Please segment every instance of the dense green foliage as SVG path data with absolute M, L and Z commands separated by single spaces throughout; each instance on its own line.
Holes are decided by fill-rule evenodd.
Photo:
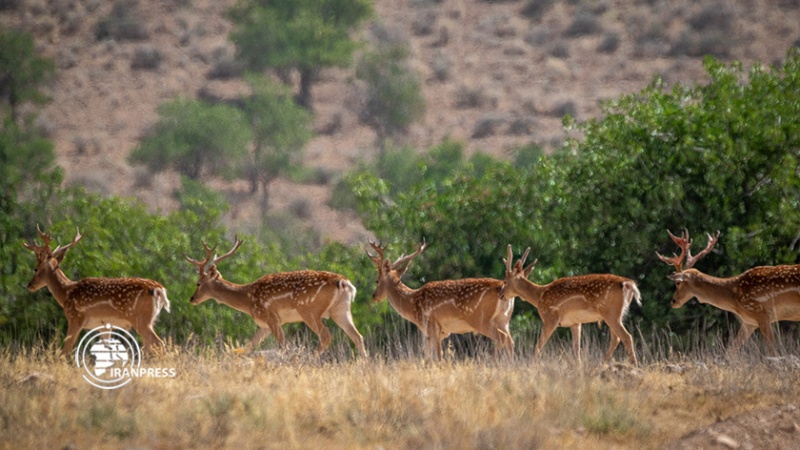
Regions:
M 704 85 L 665 87 L 659 79 L 642 91 L 603 105 L 604 117 L 579 124 L 566 118 L 567 131 L 581 137 L 570 138 L 562 150 L 550 156 L 537 156 L 523 167 L 497 161 L 478 170 L 456 152 L 449 158 L 399 158 L 398 177 L 379 178 L 371 174 L 391 172 L 369 169 L 350 176 L 349 182 L 359 200 L 358 208 L 367 227 L 393 244 L 393 254 L 407 253 L 424 238 L 430 245 L 412 271 L 419 281 L 475 276 L 502 277 L 505 245 L 512 244 L 518 254 L 528 245 L 539 262 L 531 279 L 543 284 L 557 277 L 585 273 L 614 273 L 636 279 L 646 299 L 642 310 L 633 310 L 634 321 L 645 330 L 666 327 L 679 332 L 694 329 L 699 322 L 726 330 L 734 316 L 694 303 L 673 312 L 667 307 L 674 288 L 665 276 L 672 270 L 655 258 L 656 250 L 668 255 L 675 249 L 665 230 L 690 229 L 697 238 L 696 247 L 705 244 L 704 232 L 723 231 L 718 248 L 697 267 L 713 275 L 730 276 L 754 266 L 800 262 L 800 63 L 797 53 L 790 53 L 784 66 L 772 68 L 757 66 L 745 74 L 738 64 L 727 66 L 710 59 L 705 62 L 710 81 Z M 419 176 L 405 176 L 406 170 L 416 164 Z M 408 187 L 399 190 L 392 187 L 398 183 Z
M 312 138 L 312 115 L 293 101 L 290 89 L 263 76 L 249 75 L 248 80 L 253 93 L 246 98 L 244 108 L 253 133 L 254 149 L 245 167 L 245 176 L 250 180 L 252 193 L 256 191 L 260 183 L 262 187 L 265 207 L 267 203 L 269 183 L 277 177 L 288 172 L 290 168 L 299 164 L 304 146 Z
M 425 109 L 425 103 L 421 88 L 421 82 L 417 74 L 407 67 L 408 50 L 403 47 L 377 48 L 363 55 L 356 68 L 356 78 L 365 82 L 364 104 L 359 116 L 361 121 L 375 130 L 379 145 L 383 146 L 385 139 L 391 138 L 406 132 L 409 126 L 423 117 Z
M 300 74 L 300 92 L 298 96 L 299 105 L 311 107 L 311 87 L 320 68 L 348 65 L 357 46 L 350 33 L 372 14 L 372 2 L 368 0 L 293 0 L 289 1 L 241 0 L 228 12 L 235 27 L 229 37 L 236 47 L 237 58 L 250 70 L 259 72 L 269 68 L 285 72 L 295 70 Z
M 562 149 L 548 156 L 535 147 L 520 148 L 513 162 L 498 161 L 478 153 L 467 158 L 462 143 L 447 141 L 421 154 L 411 148 L 390 149 L 374 163 L 350 174 L 343 185 L 367 228 L 390 245 L 387 256 L 398 257 L 426 238 L 430 248 L 410 268 L 410 286 L 432 280 L 479 276 L 502 277 L 505 246 L 511 243 L 518 255 L 528 245 L 539 262 L 531 278 L 541 284 L 562 276 L 593 272 L 610 272 L 636 279 L 644 296 L 644 307 L 632 309 L 632 321 L 643 333 L 667 331 L 677 344 L 694 330 L 726 329 L 733 316 L 694 302 L 675 312 L 667 307 L 674 288 L 665 276 L 672 270 L 654 257 L 656 251 L 670 255 L 674 248 L 665 231 L 689 228 L 702 246 L 704 232 L 723 231 L 717 248 L 697 268 L 720 277 L 735 274 L 755 265 L 800 263 L 800 55 L 791 52 L 782 66 L 768 68 L 757 66 L 746 73 L 739 65 L 707 60 L 707 83 L 667 88 L 659 79 L 642 91 L 604 104 L 602 117 L 579 124 L 566 118 L 568 140 Z M 167 215 L 152 215 L 143 204 L 129 199 L 105 198 L 61 187 L 61 170 L 56 166 L 51 143 L 26 122 L 13 121 L 11 110 L 3 110 L 0 151 L 0 345 L 20 345 L 61 335 L 67 326 L 62 311 L 45 288 L 33 294 L 26 290 L 35 258 L 21 243 L 36 239 L 37 223 L 61 245 L 70 241 L 78 228 L 85 237 L 65 258 L 62 267 L 71 279 L 92 276 L 140 276 L 160 281 L 168 288 L 173 313 L 160 315 L 156 331 L 177 343 L 249 340 L 256 327 L 249 317 L 213 302 L 194 307 L 187 303 L 196 282 L 196 271 L 183 257 L 203 257 L 202 240 L 227 252 L 233 236 L 219 223 L 226 201 L 193 178 L 206 173 L 226 174 L 233 166 L 219 167 L 208 155 L 230 151 L 242 153 L 252 138 L 245 111 L 178 99 L 163 106 L 156 134 L 144 140 L 138 151 L 153 157 L 197 145 L 194 156 L 176 166 L 187 175 L 179 195 L 180 209 Z M 360 248 L 330 242 L 313 251 L 288 227 L 275 227 L 247 237 L 239 252 L 218 267 L 228 280 L 241 283 L 252 281 L 266 273 L 307 268 L 336 271 L 348 276 L 360 291 L 353 309 L 355 323 L 368 340 L 391 351 L 396 330 L 413 328 L 384 304 L 369 303 L 377 272 Z M 285 93 L 259 83 L 244 108 L 262 120 L 255 129 L 266 148 L 290 150 L 307 138 L 307 129 L 286 127 L 278 116 L 296 114 Z M 537 326 L 533 309 L 520 301 L 512 333 L 528 332 Z M 176 163 L 179 159 L 149 161 L 151 168 Z M 33 93 L 41 80 L 32 77 L 23 88 Z M 304 112 L 291 121 L 308 124 Z M 231 165 L 236 156 L 215 159 Z M 347 339 L 332 326 L 337 339 Z M 291 331 L 308 333 L 303 326 Z
M 130 155 L 130 162 L 141 163 L 156 171 L 172 168 L 194 180 L 204 175 L 221 175 L 229 178 L 241 172 L 247 153 L 247 146 L 252 138 L 252 132 L 242 111 L 234 107 L 222 104 L 209 104 L 202 101 L 178 98 L 159 106 L 159 119 L 151 132 Z
M 12 121 L 16 122 L 19 114 L 18 107 L 25 102 L 43 103 L 48 99 L 38 87 L 54 73 L 55 65 L 52 60 L 38 56 L 35 52 L 35 46 L 33 38 L 28 34 L 11 29 L 7 30 L 0 29 L 0 113 L 5 117 L 8 113 Z

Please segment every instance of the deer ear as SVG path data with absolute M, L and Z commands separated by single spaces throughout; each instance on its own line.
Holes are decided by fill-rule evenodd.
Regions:
M 208 269 L 208 275 L 213 279 L 218 279 L 221 275 L 218 270 L 217 271 L 216 265 L 211 265 Z
M 681 282 L 685 281 L 686 277 L 686 274 L 682 272 L 676 272 L 668 275 L 669 279 L 675 282 Z
M 59 252 L 59 254 L 54 256 L 59 266 L 63 260 L 67 252 L 65 251 L 61 252 Z

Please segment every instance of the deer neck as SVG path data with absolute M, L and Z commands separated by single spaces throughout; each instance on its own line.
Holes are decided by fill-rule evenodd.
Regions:
M 735 304 L 737 296 L 734 288 L 735 280 L 731 278 L 719 278 L 696 271 L 695 270 L 692 279 L 688 281 L 692 292 L 699 302 L 708 304 L 727 311 L 736 312 Z
M 47 272 L 45 283 L 52 295 L 62 308 L 65 307 L 68 295 L 69 288 L 76 283 L 66 276 L 59 266 Z
M 416 295 L 419 290 L 415 290 L 405 285 L 399 277 L 393 276 L 389 287 L 386 292 L 388 300 L 392 306 L 403 318 L 419 325 L 416 315 L 417 309 Z
M 515 281 L 514 287 L 521 298 L 534 306 L 538 309 L 544 293 L 549 285 L 541 286 L 525 278 L 517 278 Z
M 251 314 L 253 304 L 256 298 L 251 295 L 250 285 L 242 285 L 230 282 L 219 277 L 211 286 L 211 291 L 212 297 L 218 302 L 226 305 L 246 314 Z

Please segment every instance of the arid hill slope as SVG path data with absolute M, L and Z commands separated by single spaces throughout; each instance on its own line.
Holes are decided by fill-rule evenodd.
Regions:
M 420 73 L 428 107 L 424 122 L 413 126 L 404 142 L 422 151 L 448 137 L 465 142 L 468 149 L 507 158 L 515 147 L 532 142 L 550 148 L 563 140 L 561 117 L 567 112 L 581 120 L 598 116 L 600 101 L 642 89 L 658 73 L 669 83 L 703 82 L 702 56 L 710 52 L 726 60 L 770 64 L 780 60 L 800 38 L 800 4 L 795 0 L 646 0 L 486 0 L 377 0 L 375 20 L 360 33 L 367 38 L 379 29 L 384 38 L 408 41 L 411 51 L 411 67 Z M 98 39 L 97 24 L 109 17 L 116 3 L 97 0 L 30 0 L 0 12 L 2 26 L 20 26 L 33 33 L 42 52 L 56 60 L 59 74 L 49 90 L 52 100 L 39 119 L 56 144 L 59 163 L 67 170 L 67 182 L 84 184 L 92 191 L 136 197 L 163 212 L 175 207 L 172 193 L 180 180 L 174 173 L 152 174 L 127 164 L 126 157 L 157 118 L 156 107 L 174 96 L 235 96 L 246 88 L 240 80 L 218 80 L 208 74 L 229 62 L 234 49 L 226 37 L 232 26 L 223 15 L 234 0 L 193 0 L 178 2 L 159 0 L 127 0 L 135 40 Z M 313 90 L 318 136 L 306 147 L 306 164 L 319 169 L 321 182 L 309 186 L 284 180 L 273 182 L 271 212 L 298 216 L 324 238 L 355 242 L 364 238 L 365 232 L 352 215 L 332 210 L 326 206 L 333 180 L 357 162 L 374 156 L 374 132 L 358 122 L 358 87 L 351 70 L 328 69 Z M 259 226 L 256 201 L 246 193 L 246 186 L 208 180 L 228 194 L 234 209 L 225 220 L 238 229 Z

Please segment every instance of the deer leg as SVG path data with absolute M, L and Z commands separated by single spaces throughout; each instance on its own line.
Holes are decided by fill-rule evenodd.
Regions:
M 777 357 L 778 355 L 776 341 L 770 320 L 766 315 L 759 320 L 758 328 L 766 339 L 769 347 L 770 356 Z
M 611 331 L 610 334 L 610 342 L 609 347 L 604 357 L 604 362 L 610 360 L 614 352 L 620 343 L 620 339 L 615 332 Z
M 513 357 L 514 343 L 513 338 L 504 330 L 500 328 L 495 329 L 496 334 L 495 345 L 495 355 L 499 354 L 501 350 L 504 352 L 505 356 L 510 358 Z
M 441 361 L 443 357 L 442 345 L 441 328 L 439 324 L 436 320 L 428 320 L 427 325 L 427 343 L 431 357 L 435 356 L 437 361 Z
M 536 345 L 535 350 L 535 356 L 539 357 L 541 355 L 541 351 L 544 346 L 550 338 L 557 327 L 558 323 L 558 318 L 545 320 L 543 317 L 543 325 L 541 333 Z
M 496 358 L 502 350 L 506 356 L 510 356 L 513 351 L 513 341 L 505 331 L 499 328 L 491 327 L 487 330 L 479 332 L 492 340 L 494 344 L 494 354 Z
M 332 340 L 332 335 L 326 325 L 322 322 L 321 318 L 307 315 L 300 315 L 309 328 L 319 337 L 319 344 L 317 349 L 317 353 L 320 354 L 327 348 Z
M 259 326 L 259 328 L 253 337 L 248 345 L 249 352 L 255 351 L 258 346 L 270 333 L 270 327 L 268 326 L 265 327 Z
M 134 327 L 135 330 L 141 335 L 144 342 L 143 351 L 148 353 L 157 351 L 156 349 L 162 350 L 166 347 L 162 339 L 156 334 L 151 324 L 146 325 L 148 326 L 140 327 Z
M 368 353 L 365 348 L 363 337 L 356 328 L 354 324 L 352 314 L 349 308 L 349 305 L 342 305 L 331 311 L 331 317 L 336 324 L 344 331 L 356 347 L 362 356 L 367 357 Z
M 283 348 L 285 347 L 285 337 L 281 325 L 280 321 L 278 317 L 274 315 L 270 315 L 267 320 L 268 327 L 270 331 L 275 337 L 280 347 Z
M 621 341 L 627 352 L 630 359 L 635 366 L 639 364 L 636 355 L 632 337 L 622 324 L 621 321 L 606 322 L 608 323 L 612 336 L 612 343 L 614 340 L 614 336 Z M 613 352 L 613 348 L 609 352 L 606 356 L 606 360 L 608 360 Z M 617 345 L 613 345 L 615 350 Z
M 72 351 L 76 341 L 83 327 L 85 321 L 82 318 L 68 321 L 68 326 L 67 335 L 61 352 L 62 356 L 68 359 L 70 354 Z
M 579 363 L 581 362 L 581 342 L 582 328 L 581 323 L 571 326 L 571 330 L 573 345 L 573 350 Z
M 752 334 L 758 327 L 757 325 L 752 325 L 742 322 L 740 329 L 736 337 L 731 344 L 729 351 L 730 354 L 736 354 L 741 348 L 749 338 Z

